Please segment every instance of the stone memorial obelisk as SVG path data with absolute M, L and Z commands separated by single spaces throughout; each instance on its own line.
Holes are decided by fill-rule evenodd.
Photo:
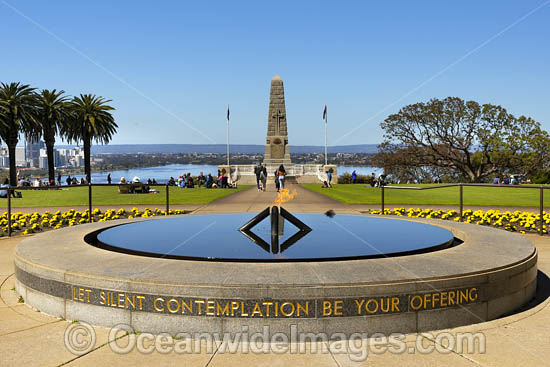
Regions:
M 275 75 L 271 81 L 270 98 L 269 103 L 268 124 L 264 160 L 264 164 L 270 166 L 278 166 L 282 164 L 286 166 L 291 166 L 290 151 L 288 141 L 287 123 L 285 103 L 283 82 L 280 76 Z

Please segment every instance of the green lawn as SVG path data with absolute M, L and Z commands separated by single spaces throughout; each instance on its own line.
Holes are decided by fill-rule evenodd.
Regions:
M 83 206 L 88 205 L 88 187 L 79 187 L 77 186 L 64 188 L 60 190 L 22 190 L 22 198 L 12 198 L 12 207 L 38 207 Z M 93 187 L 92 194 L 92 202 L 93 206 L 104 205 L 111 205 L 114 207 L 118 205 L 154 205 L 164 207 L 165 203 L 166 195 L 165 187 L 154 187 L 161 193 L 157 194 L 119 194 L 117 185 L 110 186 L 105 186 Z M 220 198 L 243 190 L 251 186 L 249 185 L 241 185 L 236 189 L 208 189 L 204 188 L 184 189 L 177 187 L 171 187 L 169 192 L 170 204 L 206 204 Z M 0 208 L 7 208 L 7 199 L 0 199 Z
M 539 205 L 539 189 L 522 189 L 491 187 L 463 187 L 463 193 L 464 205 L 475 206 L 499 206 L 522 207 L 530 206 L 535 207 Z M 459 187 L 449 187 L 429 190 L 411 190 L 385 189 L 385 204 L 400 205 L 459 205 Z M 339 184 L 329 189 L 323 189 L 319 184 L 304 184 L 302 186 L 312 191 L 320 193 L 347 204 L 380 204 L 381 198 L 381 190 L 365 184 Z M 550 190 L 545 190 L 545 206 L 550 206 Z M 431 186 L 429 185 L 399 185 L 403 186 Z

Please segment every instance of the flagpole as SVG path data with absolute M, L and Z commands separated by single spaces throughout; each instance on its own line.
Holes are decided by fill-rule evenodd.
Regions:
M 328 112 L 326 112 L 325 115 L 325 166 L 328 165 L 327 147 L 327 134 L 328 116 Z
M 230 163 L 229 154 L 229 124 L 230 120 L 229 115 L 229 106 L 228 104 L 227 121 L 227 164 L 229 172 L 230 170 L 230 166 L 229 168 Z M 230 179 L 230 171 L 228 174 Z

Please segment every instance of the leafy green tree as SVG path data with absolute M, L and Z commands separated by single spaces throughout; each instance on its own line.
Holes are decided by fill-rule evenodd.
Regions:
M 10 184 L 15 185 L 17 181 L 16 164 L 16 146 L 19 140 L 20 133 L 30 134 L 34 129 L 36 122 L 36 98 L 35 89 L 27 85 L 16 82 L 8 84 L 4 83 L 0 83 L 0 136 L 8 146 L 10 170 Z
M 107 104 L 112 101 L 92 94 L 82 94 L 78 97 L 74 97 L 70 104 L 70 112 L 71 110 L 70 123 L 64 129 L 62 133 L 67 137 L 69 141 L 82 141 L 84 150 L 85 172 L 87 182 L 91 183 L 91 148 L 92 140 L 105 144 L 109 142 L 116 131 L 118 127 L 110 111 L 115 109 Z
M 37 96 L 37 103 L 36 107 L 37 117 L 37 123 L 31 137 L 38 139 L 42 136 L 44 140 L 46 147 L 48 162 L 48 176 L 50 182 L 55 182 L 55 167 L 54 148 L 56 135 L 62 131 L 66 130 L 65 127 L 69 120 L 70 112 L 68 101 L 68 97 L 64 95 L 64 90 L 58 91 L 54 90 L 42 90 Z
M 388 160 L 395 158 L 394 154 L 399 154 L 399 159 L 393 159 L 403 166 L 438 168 L 443 173 L 464 178 L 473 182 L 482 182 L 496 173 L 520 170 L 522 174 L 541 166 L 542 160 L 540 154 L 550 147 L 550 140 L 547 133 L 542 130 L 539 123 L 525 116 L 517 118 L 507 112 L 503 107 L 487 104 L 481 105 L 474 101 L 464 101 L 456 97 L 449 97 L 442 100 L 433 99 L 426 103 L 417 103 L 403 107 L 398 113 L 390 115 L 381 125 L 384 132 L 384 141 L 381 146 L 386 157 L 378 156 L 378 161 Z

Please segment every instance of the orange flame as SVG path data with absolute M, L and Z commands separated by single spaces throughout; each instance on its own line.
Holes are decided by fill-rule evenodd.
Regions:
M 291 194 L 289 189 L 281 189 L 278 193 L 277 197 L 274 202 L 278 205 L 282 205 L 281 204 L 289 201 L 294 198 L 297 194 L 297 192 L 295 188 Z

